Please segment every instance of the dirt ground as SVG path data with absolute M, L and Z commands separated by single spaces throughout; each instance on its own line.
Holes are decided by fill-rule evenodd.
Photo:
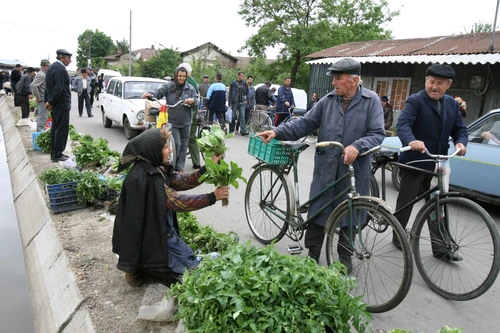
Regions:
M 141 320 L 136 319 L 146 291 L 146 285 L 136 288 L 128 287 L 123 273 L 116 268 L 117 258 L 111 249 L 111 244 L 114 216 L 110 216 L 104 208 L 98 209 L 90 207 L 86 208 L 52 215 L 56 227 L 62 244 L 70 261 L 82 294 L 85 300 L 85 305 L 89 310 L 97 333 L 138 332 L 157 332 L 174 333 L 178 323 L 160 323 Z M 46 169 L 58 165 L 50 161 L 50 154 L 45 154 L 39 151 L 34 151 L 31 139 L 31 130 L 28 126 L 18 127 L 23 144 L 34 170 L 38 175 Z M 12 97 L 5 96 L 16 120 L 20 118 L 20 107 L 13 107 Z M 163 295 L 158 295 L 159 301 Z

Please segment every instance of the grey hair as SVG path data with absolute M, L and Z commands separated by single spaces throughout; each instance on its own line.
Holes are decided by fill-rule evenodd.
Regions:
M 179 68 L 184 67 L 189 75 L 192 73 L 192 68 L 190 64 L 188 63 L 181 63 L 180 66 L 179 64 L 175 70 L 177 71 Z

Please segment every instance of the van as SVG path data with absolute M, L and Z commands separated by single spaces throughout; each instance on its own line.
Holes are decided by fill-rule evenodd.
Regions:
M 107 69 L 100 69 L 97 74 L 97 76 L 102 75 L 103 77 L 103 92 L 106 91 L 109 81 L 112 77 L 120 77 L 122 76 L 121 73 L 113 70 Z
M 307 98 L 307 94 L 304 89 L 291 88 L 292 90 L 292 95 L 293 93 L 296 109 L 295 107 L 294 113 L 301 114 L 305 114 L 305 113 L 307 109 L 307 104 L 308 100 Z M 270 89 L 275 88 L 276 90 L 274 94 L 277 96 L 280 85 L 274 84 L 272 84 L 270 88 Z M 254 86 L 255 90 L 256 89 L 264 84 L 262 83 Z

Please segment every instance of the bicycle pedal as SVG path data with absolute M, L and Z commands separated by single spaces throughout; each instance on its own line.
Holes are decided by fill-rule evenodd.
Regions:
M 297 245 L 289 245 L 287 251 L 292 255 L 297 255 L 301 253 L 303 249 L 302 248 L 301 246 Z

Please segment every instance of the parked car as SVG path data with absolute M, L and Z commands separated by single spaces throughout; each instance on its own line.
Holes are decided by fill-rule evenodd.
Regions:
M 120 72 L 108 69 L 100 69 L 97 74 L 97 76 L 102 75 L 103 77 L 103 91 L 105 91 L 106 90 L 110 80 L 113 77 L 121 77 L 122 75 Z
M 466 155 L 454 157 L 450 161 L 451 170 L 450 179 L 450 189 L 462 192 L 470 198 L 493 203 L 500 204 L 500 109 L 495 109 L 484 115 L 467 126 L 469 138 Z M 381 145 L 390 149 L 397 150 L 401 147 L 401 143 L 398 137 L 386 137 Z M 399 172 L 398 168 L 394 168 L 392 177 L 395 187 L 399 190 Z M 450 139 L 450 144 L 449 155 L 454 151 L 454 145 Z
M 166 82 L 165 80 L 140 77 L 112 77 L 109 82 L 108 89 L 99 95 L 101 103 L 102 121 L 105 128 L 110 128 L 114 122 L 116 125 L 123 126 L 125 136 L 129 140 L 136 136 L 142 131 L 146 129 L 143 121 L 138 119 L 138 114 L 145 109 L 145 99 L 141 98 L 144 92 L 153 92 L 159 89 Z

